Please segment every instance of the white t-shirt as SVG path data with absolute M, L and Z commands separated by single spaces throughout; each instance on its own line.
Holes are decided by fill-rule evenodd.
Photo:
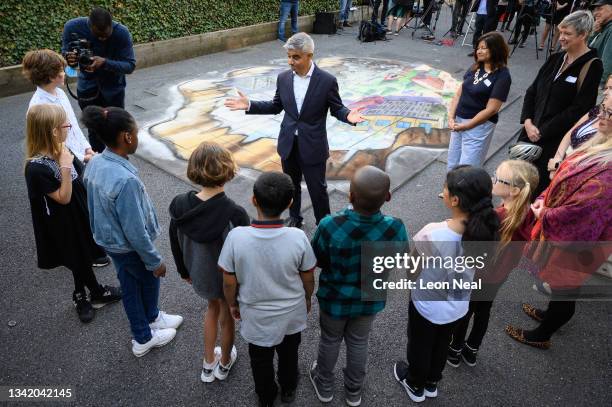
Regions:
M 418 312 L 430 322 L 441 325 L 456 321 L 464 316 L 468 312 L 471 289 L 453 288 L 453 280 L 459 280 L 472 283 L 474 276 L 474 270 L 469 268 L 462 270 L 456 267 L 450 268 L 440 267 L 440 262 L 436 263 L 432 261 L 428 267 L 423 267 L 417 281 L 416 288 L 411 291 L 411 298 Z M 425 256 L 447 260 L 463 255 L 463 249 L 461 243 L 462 235 L 455 232 L 449 228 L 447 221 L 436 223 L 431 223 L 422 228 L 413 238 L 417 251 Z M 450 289 L 424 289 L 427 285 L 440 282 L 447 282 Z
M 259 346 L 270 347 L 281 343 L 285 335 L 291 335 L 306 329 L 307 314 L 304 289 L 299 273 L 313 269 L 316 265 L 316 259 L 308 239 L 301 229 L 287 227 L 237 227 L 231 230 L 226 239 L 217 264 L 226 272 L 235 274 L 239 285 L 238 295 L 237 299 L 240 307 L 241 320 L 240 331 L 246 341 Z
M 38 87 L 31 99 L 29 105 L 28 109 L 34 105 L 45 104 L 52 104 L 62 106 L 72 127 L 69 131 L 66 141 L 66 145 L 74 154 L 79 160 L 83 161 L 84 156 L 87 149 L 91 148 L 90 144 L 85 137 L 79 126 L 79 123 L 68 98 L 62 89 L 56 87 L 56 95 L 53 95 Z

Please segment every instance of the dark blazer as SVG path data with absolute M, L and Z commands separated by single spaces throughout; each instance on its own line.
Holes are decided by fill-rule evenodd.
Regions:
M 556 150 L 561 140 L 569 129 L 577 122 L 579 118 L 593 108 L 596 102 L 599 82 L 603 71 L 603 65 L 600 59 L 595 59 L 591 64 L 578 93 L 577 79 L 583 66 L 590 60 L 597 57 L 597 51 L 591 50 L 576 60 L 555 80 L 555 76 L 562 64 L 565 52 L 553 53 L 540 69 L 534 81 L 527 90 L 524 99 L 521 117 L 521 124 L 529 118 L 540 131 L 541 139 L 536 143 L 546 149 Z M 524 127 L 518 140 L 529 141 Z
M 311 165 L 323 162 L 329 157 L 329 150 L 326 129 L 326 121 L 328 108 L 332 115 L 342 122 L 349 123 L 347 117 L 351 110 L 343 105 L 338 89 L 337 79 L 329 73 L 320 69 L 315 65 L 303 103 L 301 112 L 298 112 L 295 100 L 293 84 L 293 70 L 287 70 L 278 75 L 276 92 L 272 101 L 252 101 L 247 114 L 277 114 L 284 110 L 285 114 L 282 122 L 277 145 L 278 153 L 283 160 L 288 159 L 294 144 L 294 137 L 297 137 L 300 160 L 305 164 Z M 294 136 L 297 129 L 299 136 Z
M 487 10 L 487 17 L 496 15 L 496 12 L 499 0 L 487 0 L 486 8 Z M 480 0 L 475 0 L 477 1 L 470 0 L 473 1 L 472 6 L 470 12 L 477 12 L 480 4 Z

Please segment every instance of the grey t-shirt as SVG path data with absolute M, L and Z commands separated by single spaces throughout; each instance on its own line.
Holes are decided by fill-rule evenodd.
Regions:
M 237 299 L 240 307 L 241 319 L 240 332 L 246 341 L 259 346 L 270 347 L 281 343 L 285 335 L 289 335 L 300 332 L 306 328 L 307 315 L 304 289 L 299 273 L 313 269 L 317 263 L 309 241 L 304 232 L 298 228 L 280 227 L 258 227 L 254 225 L 247 227 L 237 227 L 230 231 L 226 239 L 218 261 L 219 266 L 227 272 L 235 274 L 239 285 L 238 295 Z

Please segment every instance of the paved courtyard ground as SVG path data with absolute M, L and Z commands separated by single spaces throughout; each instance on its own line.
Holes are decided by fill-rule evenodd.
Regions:
M 150 127 L 172 118 L 185 101 L 178 93 L 179 85 L 197 80 L 219 80 L 224 73 L 256 66 L 276 65 L 285 56 L 279 42 L 274 42 L 136 71 L 128 79 L 126 108 L 138 118 L 144 139 L 138 156 L 133 158 L 157 210 L 164 231 L 157 244 L 168 265 L 168 274 L 161 284 L 161 309 L 186 317 L 173 343 L 138 360 L 131 353 L 128 323 L 120 303 L 100 309 L 91 325 L 82 325 L 76 317 L 70 296 L 73 288 L 70 273 L 64 269 L 45 271 L 37 269 L 32 226 L 23 174 L 23 147 L 25 114 L 31 93 L 0 99 L 1 136 L 4 155 L 0 164 L 1 198 L 0 226 L 2 230 L 0 250 L 0 386 L 72 386 L 75 390 L 75 406 L 154 406 L 161 405 L 248 406 L 256 403 L 246 343 L 237 335 L 238 360 L 227 381 L 205 385 L 199 381 L 202 346 L 201 321 L 206 305 L 176 273 L 166 232 L 169 224 L 168 205 L 174 196 L 190 189 L 177 151 L 145 134 Z M 426 403 L 441 405 L 563 405 L 609 405 L 612 394 L 612 304 L 608 302 L 579 302 L 575 317 L 554 337 L 552 349 L 545 351 L 529 348 L 511 340 L 502 332 L 506 322 L 529 328 L 534 324 L 519 308 L 522 300 L 544 305 L 546 299 L 533 291 L 528 276 L 514 273 L 499 294 L 476 367 L 446 368 L 437 399 Z M 411 236 L 428 222 L 445 219 L 448 215 L 437 195 L 445 175 L 445 150 L 414 150 L 386 168 L 392 173 L 395 190 L 392 200 L 382 208 L 385 212 L 403 219 Z M 470 47 L 448 47 L 425 43 L 405 30 L 391 41 L 364 44 L 357 42 L 355 27 L 334 36 L 315 36 L 317 58 L 363 58 L 398 61 L 406 65 L 422 63 L 460 79 L 472 60 L 466 56 Z M 394 360 L 405 358 L 408 297 L 404 292 L 391 294 L 386 309 L 377 317 L 371 337 L 367 380 L 363 400 L 364 406 L 403 406 L 411 403 L 391 374 Z M 510 100 L 502 113 L 485 167 L 491 172 L 507 156 L 506 147 L 517 130 L 523 94 L 544 59 L 536 60 L 532 37 L 527 48 L 517 50 L 510 62 L 513 83 Z M 307 377 L 307 369 L 315 356 L 318 342 L 318 308 L 315 302 L 300 348 L 301 377 L 295 406 L 319 405 Z M 227 187 L 227 193 L 254 214 L 249 202 L 254 172 L 246 170 Z M 340 179 L 331 196 L 332 211 L 347 206 L 346 187 Z M 337 391 L 332 406 L 343 406 L 342 387 L 343 353 L 337 366 Z M 96 270 L 100 282 L 118 285 L 113 266 Z M 310 236 L 315 231 L 312 210 L 305 211 L 306 231 Z M 438 34 L 443 35 L 450 23 L 446 10 L 438 23 Z M 341 95 L 352 90 L 346 83 L 340 89 Z

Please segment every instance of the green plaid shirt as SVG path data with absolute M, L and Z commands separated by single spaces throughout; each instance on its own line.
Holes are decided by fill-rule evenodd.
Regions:
M 407 241 L 408 237 L 404 224 L 400 219 L 384 215 L 380 212 L 370 216 L 364 216 L 348 208 L 335 214 L 328 216 L 321 220 L 312 240 L 312 245 L 321 271 L 317 295 L 320 309 L 335 318 L 342 318 L 376 314 L 385 308 L 385 301 L 362 301 L 361 278 L 361 242 L 391 241 Z

